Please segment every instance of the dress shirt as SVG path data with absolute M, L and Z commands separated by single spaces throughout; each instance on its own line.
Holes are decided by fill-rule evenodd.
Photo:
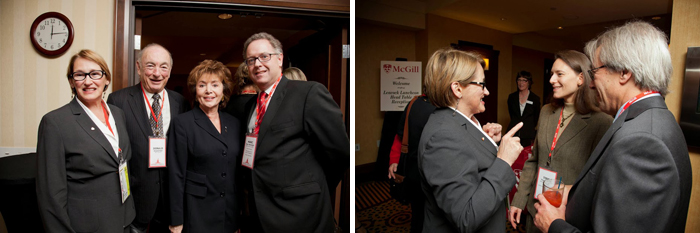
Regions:
M 170 113 L 170 109 L 169 98 L 165 96 L 167 96 L 167 92 L 164 88 L 159 94 L 161 98 L 159 101 L 162 106 L 161 108 L 162 114 L 161 112 L 161 117 L 163 121 L 163 134 L 167 135 L 170 123 L 171 118 Z M 153 97 L 154 93 L 151 93 L 144 90 L 146 95 L 148 98 L 148 103 L 145 99 L 143 100 L 146 106 L 147 119 L 150 119 L 151 113 L 151 107 L 150 107 L 153 103 Z M 155 115 L 160 114 L 156 112 Z
M 105 106 L 109 115 L 109 123 L 112 131 L 94 114 L 93 114 L 91 110 L 80 101 L 80 99 L 76 98 L 77 101 L 90 118 L 101 131 L 107 139 L 112 147 L 115 153 L 115 155 L 119 156 L 119 136 L 117 128 L 111 110 L 108 105 L 103 100 L 102 102 L 103 106 Z

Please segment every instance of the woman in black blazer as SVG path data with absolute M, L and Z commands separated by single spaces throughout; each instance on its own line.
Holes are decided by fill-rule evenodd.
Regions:
M 101 99 L 111 80 L 111 74 L 105 61 L 101 56 L 91 50 L 82 50 L 71 58 L 68 69 L 67 78 L 75 98 L 69 103 L 44 115 L 39 126 L 37 149 L 37 165 L 36 190 L 40 213 L 46 232 L 106 232 L 111 233 L 126 232 L 135 215 L 134 205 L 127 186 L 128 179 L 127 172 L 120 172 L 120 165 L 125 166 L 131 155 L 129 139 L 126 131 L 124 112 L 115 106 L 107 104 Z
M 521 145 L 524 147 L 531 145 L 535 139 L 536 133 L 535 125 L 536 127 L 540 113 L 540 97 L 531 92 L 530 89 L 533 81 L 530 72 L 524 71 L 520 71 L 516 76 L 516 81 L 518 90 L 515 92 L 510 94 L 507 101 L 509 114 L 511 119 L 508 127 L 508 131 L 515 126 L 518 122 L 523 122 L 523 127 L 515 134 L 521 138 Z
M 173 119 L 168 137 L 167 160 L 170 182 L 171 232 L 234 232 L 239 229 L 237 221 L 238 211 L 234 176 L 240 149 L 240 125 L 236 118 L 219 110 L 224 108 L 231 94 L 231 72 L 219 61 L 205 60 L 192 70 L 188 78 L 188 86 L 192 93 L 196 93 L 195 100 L 199 105 L 192 110 L 182 114 Z

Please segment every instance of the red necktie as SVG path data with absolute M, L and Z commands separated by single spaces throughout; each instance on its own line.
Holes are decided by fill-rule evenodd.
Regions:
M 267 95 L 269 95 L 265 92 L 262 92 L 259 97 L 257 102 L 258 106 L 257 110 L 256 125 L 254 131 L 256 135 L 259 133 L 259 129 L 264 115 L 266 110 L 266 105 L 267 101 L 264 101 L 267 99 Z

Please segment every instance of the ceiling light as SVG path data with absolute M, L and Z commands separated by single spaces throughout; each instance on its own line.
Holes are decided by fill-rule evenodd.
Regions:
M 556 29 L 559 29 L 560 30 L 564 28 L 560 26 Z
M 217 16 L 219 17 L 218 18 L 222 19 L 223 20 L 229 19 L 233 17 L 232 16 L 231 14 L 221 14 Z
M 651 20 L 658 20 L 662 18 L 660 16 L 656 16 L 651 18 L 653 19 Z
M 203 56 L 207 55 L 204 53 L 199 54 L 202 56 Z
M 507 19 L 505 18 L 501 18 L 501 21 L 505 21 Z

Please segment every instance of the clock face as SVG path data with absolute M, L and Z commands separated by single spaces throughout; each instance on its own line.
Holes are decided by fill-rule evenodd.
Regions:
M 34 38 L 41 48 L 50 51 L 55 51 L 65 46 L 69 38 L 68 25 L 62 20 L 54 17 L 50 17 L 40 21 L 38 26 L 33 35 Z
M 72 23 L 70 21 L 65 15 L 57 12 L 47 12 L 37 17 L 34 21 L 30 30 L 30 40 L 37 51 L 45 55 L 52 56 L 56 56 L 64 53 L 69 49 L 73 41 L 74 35 Z

